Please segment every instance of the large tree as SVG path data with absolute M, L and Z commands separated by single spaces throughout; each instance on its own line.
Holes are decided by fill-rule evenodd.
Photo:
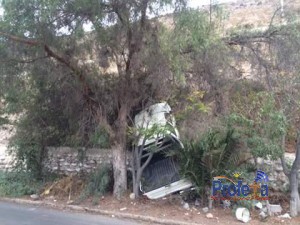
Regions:
M 13 90 L 21 90 L 18 86 L 28 88 L 28 81 L 34 80 L 36 76 L 46 76 L 48 84 L 56 85 L 67 84 L 61 88 L 69 88 L 69 96 L 75 93 L 79 96 L 77 108 L 80 117 L 80 130 L 84 135 L 88 133 L 91 126 L 100 122 L 109 134 L 113 146 L 114 193 L 116 197 L 121 197 L 125 192 L 127 185 L 126 152 L 126 132 L 129 122 L 128 118 L 134 110 L 153 99 L 160 100 L 167 94 L 172 74 L 162 53 L 157 35 L 157 26 L 149 17 L 159 15 L 165 7 L 170 6 L 179 11 L 185 5 L 185 0 L 74 0 L 70 1 L 64 0 L 2 0 L 4 14 L 0 21 L 0 48 L 2 84 L 17 87 Z M 87 34 L 85 27 L 91 27 L 93 31 Z M 2 92 L 4 97 L 8 97 L 7 93 Z

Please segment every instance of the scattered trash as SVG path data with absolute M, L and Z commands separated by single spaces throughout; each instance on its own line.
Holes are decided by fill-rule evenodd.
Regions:
M 286 213 L 282 215 L 277 216 L 280 218 L 291 219 L 291 216 L 287 213 Z
M 39 195 L 35 194 L 33 194 L 29 196 L 32 198 L 30 199 L 37 200 L 39 199 Z
M 264 219 L 268 216 L 265 212 L 261 211 L 259 214 L 260 218 L 263 219 Z
M 210 210 L 209 209 L 208 207 L 205 207 L 201 209 L 204 211 L 202 212 L 206 213 Z
M 241 221 L 245 223 L 249 222 L 250 218 L 250 213 L 248 209 L 246 208 L 237 208 L 236 213 L 236 218 L 240 221 Z
M 269 213 L 271 216 L 275 214 L 281 214 L 282 210 L 282 209 L 281 205 L 276 205 L 270 204 L 266 207 L 268 207 Z
M 223 208 L 226 209 L 230 208 L 231 204 L 230 200 L 224 200 L 223 203 Z
M 128 209 L 125 207 L 123 208 L 121 208 L 120 211 L 124 211 Z
M 260 210 L 266 213 L 268 212 L 268 211 L 267 207 L 264 207 Z
M 184 209 L 189 210 L 190 208 L 188 203 L 184 203 L 183 206 Z
M 52 201 L 56 198 L 52 195 L 50 196 L 46 196 L 45 199 L 47 200 L 51 200 Z
M 255 205 L 256 208 L 261 209 L 263 208 L 263 206 L 261 202 L 257 202 Z
M 187 216 L 190 214 L 188 213 L 183 214 L 186 216 Z
M 135 198 L 135 194 L 133 193 L 132 192 L 129 196 L 131 200 L 134 200 Z
M 212 219 L 213 218 L 213 214 L 209 213 L 207 213 L 206 216 L 207 218 Z
M 68 200 L 67 203 L 67 205 L 71 205 L 75 202 L 72 200 Z

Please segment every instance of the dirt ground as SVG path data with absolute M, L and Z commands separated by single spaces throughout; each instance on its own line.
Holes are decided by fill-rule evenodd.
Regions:
M 206 218 L 206 213 L 203 212 L 202 207 L 197 207 L 190 204 L 190 209 L 185 209 L 176 197 L 172 196 L 158 200 L 151 200 L 144 198 L 137 201 L 131 200 L 129 197 L 119 201 L 110 196 L 103 196 L 95 203 L 95 199 L 87 199 L 79 204 L 80 206 L 117 212 L 132 213 L 130 214 L 150 216 L 163 219 L 167 219 L 186 222 L 197 223 L 204 225 L 227 224 L 233 225 L 238 224 L 242 224 L 242 222 L 238 221 L 233 214 L 232 209 L 215 208 L 210 211 L 214 218 Z M 285 224 L 300 225 L 300 217 L 291 219 L 282 219 L 275 216 L 267 219 L 263 222 L 259 220 L 258 212 L 254 210 L 251 213 L 251 221 L 247 223 L 252 225 L 261 224 Z M 62 198 L 58 199 L 53 196 L 44 198 L 45 202 L 55 203 L 59 205 L 66 205 L 68 200 L 67 198 L 63 199 Z
M 77 201 L 84 187 L 83 182 L 79 177 L 73 176 L 75 177 L 65 177 L 45 187 L 41 195 L 42 201 L 54 204 L 60 207 L 69 204 L 74 204 L 94 209 L 98 209 L 115 212 L 128 213 L 136 215 L 149 216 L 157 218 L 166 219 L 177 221 L 196 223 L 204 225 L 227 224 L 234 225 L 243 223 L 236 219 L 232 209 L 223 209 L 222 206 L 217 206 L 208 212 L 213 215 L 213 218 L 206 218 L 207 214 L 203 212 L 203 206 L 196 206 L 194 201 L 189 202 L 189 208 L 183 206 L 184 203 L 179 194 L 170 195 L 164 198 L 157 200 L 150 200 L 146 197 L 142 197 L 138 200 L 134 200 L 130 199 L 129 194 L 121 200 L 117 200 L 110 195 L 102 196 L 98 198 L 88 198 L 84 200 Z M 251 212 L 251 221 L 247 223 L 253 225 L 264 223 L 262 224 L 285 224 L 300 225 L 300 217 L 291 219 L 283 219 L 276 216 L 268 218 L 262 222 L 259 217 L 259 211 L 253 210 Z M 288 196 L 279 193 L 275 194 L 270 192 L 270 204 L 280 204 L 283 208 L 283 214 L 288 211 Z

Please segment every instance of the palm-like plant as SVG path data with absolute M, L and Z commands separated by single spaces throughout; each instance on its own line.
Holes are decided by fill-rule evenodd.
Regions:
M 192 141 L 185 143 L 185 148 L 178 152 L 180 162 L 181 170 L 181 174 L 193 182 L 198 192 L 202 195 L 204 200 L 205 195 L 210 195 L 204 190 L 210 190 L 211 183 L 214 176 L 222 175 L 226 175 L 233 172 L 236 168 L 237 164 L 239 160 L 239 156 L 236 151 L 237 139 L 238 138 L 233 128 L 228 127 L 224 130 L 220 130 L 212 129 L 205 133 L 200 139 L 196 141 Z

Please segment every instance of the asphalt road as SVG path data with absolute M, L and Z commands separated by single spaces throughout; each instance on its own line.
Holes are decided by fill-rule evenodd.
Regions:
M 0 225 L 137 225 L 142 223 L 130 221 L 122 219 L 113 218 L 97 215 L 93 215 L 85 213 L 79 213 L 61 210 L 61 211 L 45 208 L 38 206 L 13 204 L 13 203 L 0 202 Z

